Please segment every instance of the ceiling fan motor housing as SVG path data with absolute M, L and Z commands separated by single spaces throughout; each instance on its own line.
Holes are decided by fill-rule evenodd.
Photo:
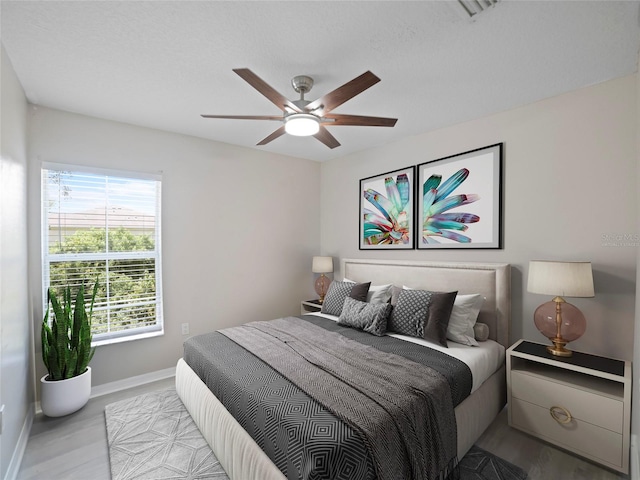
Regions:
M 312 88 L 314 83 L 313 78 L 305 75 L 299 75 L 292 78 L 291 82 L 294 90 L 302 95 L 309 92 Z

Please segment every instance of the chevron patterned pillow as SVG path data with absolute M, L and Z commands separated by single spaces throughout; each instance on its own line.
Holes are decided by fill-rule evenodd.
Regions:
M 392 307 L 389 303 L 379 304 L 372 304 L 360 301 L 347 297 L 344 302 L 343 308 L 337 324 L 350 327 L 380 336 L 386 333 L 388 317 Z

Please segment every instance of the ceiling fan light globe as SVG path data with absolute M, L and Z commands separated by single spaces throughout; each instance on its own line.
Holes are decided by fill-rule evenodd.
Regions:
M 310 136 L 316 134 L 319 130 L 319 120 L 315 115 L 300 113 L 302 114 L 294 114 L 290 115 L 285 118 L 285 130 L 288 134 L 296 136 Z

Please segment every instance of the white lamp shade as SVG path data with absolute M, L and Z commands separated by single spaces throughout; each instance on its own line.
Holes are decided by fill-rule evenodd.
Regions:
M 565 297 L 594 297 L 594 289 L 591 262 L 566 262 L 544 261 L 530 261 L 529 265 L 528 284 L 527 290 L 531 293 L 542 294 Z
M 333 257 L 314 256 L 312 264 L 312 273 L 329 273 L 333 272 Z

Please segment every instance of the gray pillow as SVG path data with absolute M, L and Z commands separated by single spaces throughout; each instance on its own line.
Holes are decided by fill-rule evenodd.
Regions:
M 371 283 L 370 281 L 365 283 L 357 283 L 353 285 L 351 290 L 348 296 L 356 300 L 363 302 L 367 302 L 368 293 Z
M 385 284 L 383 285 L 370 285 L 367 295 L 366 301 L 370 303 L 386 303 L 390 300 L 392 285 L 390 284 Z M 354 281 L 344 277 L 343 282 L 357 283 Z
M 423 290 L 407 290 L 403 289 L 398 292 L 397 302 L 392 311 L 388 324 L 388 330 L 405 335 L 426 339 L 447 347 L 446 336 L 447 327 L 457 292 L 434 292 Z
M 347 297 L 345 301 L 337 324 L 350 327 L 376 335 L 381 336 L 385 334 L 387 326 L 388 317 L 392 307 L 389 303 L 375 304 L 360 301 Z
M 395 307 L 397 303 L 400 293 L 403 289 L 404 288 L 394 285 L 393 285 L 391 289 L 391 294 L 390 301 L 391 305 Z
M 324 313 L 336 316 L 340 316 L 346 298 L 353 294 L 360 299 L 364 298 L 366 301 L 366 297 L 370 283 L 358 284 L 346 282 L 332 281 L 323 302 L 321 312 Z

